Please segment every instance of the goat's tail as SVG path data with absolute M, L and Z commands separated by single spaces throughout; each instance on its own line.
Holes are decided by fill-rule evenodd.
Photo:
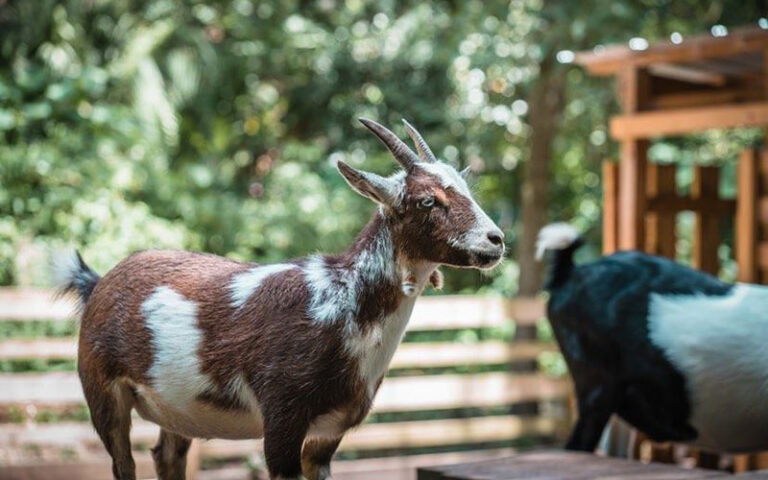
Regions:
M 84 262 L 79 252 L 75 250 L 71 250 L 70 252 L 57 254 L 53 256 L 52 260 L 51 271 L 53 282 L 57 290 L 57 294 L 61 296 L 72 293 L 77 294 L 80 310 L 84 307 L 97 283 L 101 277 Z
M 537 245 L 536 258 L 541 260 L 548 249 L 553 251 L 553 257 L 552 264 L 545 287 L 548 290 L 556 287 L 567 281 L 573 269 L 573 254 L 583 243 L 582 237 L 576 228 L 566 223 L 554 223 L 544 227 L 539 233 L 537 241 Z

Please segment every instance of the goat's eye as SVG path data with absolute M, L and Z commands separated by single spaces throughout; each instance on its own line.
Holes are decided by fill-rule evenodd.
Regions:
M 423 208 L 429 208 L 435 205 L 435 198 L 431 196 L 420 200 L 418 205 Z

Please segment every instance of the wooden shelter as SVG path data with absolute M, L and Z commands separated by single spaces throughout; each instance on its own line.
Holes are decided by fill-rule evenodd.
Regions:
M 610 134 L 620 145 L 620 163 L 607 163 L 604 167 L 604 250 L 638 249 L 670 257 L 675 255 L 675 216 L 680 211 L 693 211 L 697 217 L 693 243 L 693 262 L 696 267 L 714 273 L 718 271 L 719 219 L 724 216 L 734 216 L 736 257 L 741 282 L 768 281 L 768 242 L 761 247 L 761 241 L 768 241 L 768 154 L 752 150 L 744 152 L 739 162 L 737 199 L 723 199 L 718 196 L 719 170 L 715 167 L 696 167 L 690 195 L 682 197 L 675 193 L 675 166 L 648 163 L 647 156 L 650 138 L 664 136 L 679 136 L 714 128 L 765 127 L 768 135 L 768 30 L 757 28 L 742 28 L 729 32 L 723 29 L 717 32 L 720 36 L 706 35 L 683 39 L 679 34 L 672 41 L 634 50 L 628 47 L 600 47 L 576 54 L 575 61 L 594 76 L 616 76 L 618 97 L 623 111 L 610 120 Z

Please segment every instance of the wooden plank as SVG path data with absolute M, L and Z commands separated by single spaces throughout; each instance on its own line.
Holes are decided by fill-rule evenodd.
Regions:
M 69 372 L 52 372 L 39 374 L 0 374 L 0 405 L 19 404 L 26 404 L 30 403 L 52 405 L 81 404 L 85 403 L 79 379 L 75 373 Z
M 567 396 L 570 388 L 568 380 L 550 378 L 540 374 L 515 375 L 501 372 L 465 375 L 438 375 L 388 378 L 383 383 L 376 397 L 373 411 L 411 411 L 427 409 L 441 409 L 467 407 L 485 407 L 531 401 L 559 398 Z M 0 374 L 0 405 L 26 404 L 47 405 L 65 405 L 85 403 L 78 377 L 73 373 L 56 372 L 43 374 Z
M 462 419 L 453 419 L 373 424 L 365 424 L 348 434 L 339 447 L 339 451 L 349 451 L 430 447 L 509 440 L 527 436 L 562 436 L 570 426 L 567 420 L 541 417 L 493 416 Z M 234 441 L 230 440 L 212 440 L 201 444 L 201 458 L 234 458 L 247 456 L 261 448 L 261 442 L 253 440 Z
M 499 296 L 489 296 L 481 297 L 470 295 L 426 297 L 420 299 L 416 302 L 408 330 L 434 330 L 491 327 L 499 327 L 507 324 L 512 318 L 519 324 L 532 324 L 540 318 L 544 317 L 545 303 L 539 299 L 520 298 L 511 300 L 506 300 Z
M 692 262 L 694 267 L 713 275 L 717 275 L 719 268 L 718 249 L 721 242 L 718 216 L 710 211 L 696 211 L 693 238 L 693 255 Z M 694 177 L 691 188 L 691 196 L 696 199 L 718 198 L 719 188 L 719 168 L 713 167 L 694 166 Z
M 77 355 L 77 338 L 68 338 L 52 339 L 44 338 L 33 340 L 21 340 L 13 339 L 0 341 L 0 360 L 15 359 L 74 359 Z
M 649 210 L 646 216 L 646 232 L 645 251 L 651 253 L 675 259 L 675 234 L 676 212 L 654 211 Z M 676 183 L 675 179 L 676 169 L 675 165 L 664 165 L 649 163 L 647 167 L 646 195 L 651 199 L 663 195 L 675 195 Z
M 602 167 L 603 189 L 603 253 L 607 255 L 615 252 L 618 247 L 618 227 L 617 223 L 618 213 L 618 188 L 619 166 L 616 162 L 604 161 Z
M 735 214 L 737 201 L 732 199 L 723 199 L 707 197 L 703 198 L 681 197 L 677 195 L 661 194 L 656 197 L 649 199 L 647 206 L 648 212 L 667 212 L 676 213 L 684 211 L 696 211 L 709 212 L 714 215 L 731 215 Z
M 497 480 L 529 480 L 533 479 L 546 480 L 564 479 L 581 480 L 614 479 L 655 479 L 678 480 L 729 477 L 726 473 L 696 469 L 684 469 L 677 466 L 660 464 L 648 464 L 621 459 L 596 456 L 591 453 L 583 453 L 560 451 L 535 451 L 516 455 L 509 458 L 491 460 L 440 467 L 419 468 L 417 479 L 422 480 Z
M 103 446 L 98 436 L 90 423 L 74 422 L 59 422 L 43 424 L 0 424 L 0 444 L 5 448 L 21 448 L 34 446 L 43 447 L 53 447 L 65 449 L 73 449 L 79 446 L 100 450 Z M 139 444 L 152 445 L 159 436 L 159 427 L 149 422 L 138 419 L 132 422 L 131 440 L 134 445 Z
M 674 44 L 667 42 L 655 44 L 643 51 L 636 51 L 623 46 L 609 46 L 597 51 L 578 52 L 575 59 L 575 63 L 586 67 L 591 75 L 611 75 L 619 73 L 627 64 L 641 66 L 664 62 L 670 63 L 679 62 L 691 62 L 738 55 L 747 52 L 762 52 L 768 42 L 768 32 L 759 28 L 732 29 L 726 37 L 714 37 L 708 34 L 687 38 L 681 44 Z
M 552 378 L 541 374 L 484 373 L 468 375 L 445 375 L 389 378 L 385 379 L 374 401 L 373 412 L 410 411 L 472 407 L 488 407 L 541 400 L 566 399 L 571 389 L 569 380 Z
M 758 278 L 756 251 L 757 247 L 757 204 L 759 196 L 758 185 L 758 160 L 756 151 L 752 149 L 743 151 L 739 161 L 737 176 L 737 206 L 735 220 L 735 256 L 738 267 L 738 280 L 742 282 L 756 282 Z
M 549 342 L 521 342 L 485 341 L 478 343 L 461 344 L 457 343 L 405 343 L 399 346 L 390 365 L 390 369 L 403 368 L 449 367 L 459 365 L 476 365 L 501 364 L 524 360 L 535 360 L 543 352 L 558 352 L 556 344 Z
M 57 320 L 61 321 L 75 318 L 75 304 L 70 298 L 55 298 L 54 292 L 49 289 L 21 288 L 7 288 L 0 288 L 0 321 L 5 320 Z
M 728 80 L 727 76 L 719 72 L 715 72 L 690 65 L 677 64 L 671 63 L 656 63 L 648 66 L 648 70 L 653 76 L 671 79 L 693 84 L 720 87 L 725 86 Z
M 626 114 L 612 117 L 610 124 L 611 135 L 617 140 L 628 141 L 633 139 L 686 134 L 717 128 L 760 126 L 768 126 L 768 102 L 752 102 L 744 104 L 675 109 Z
M 726 89 L 716 89 L 701 91 L 697 91 L 663 94 L 655 95 L 650 102 L 650 108 L 654 110 L 658 110 L 689 107 L 697 107 L 729 103 L 736 103 L 750 101 L 758 101 L 764 98 L 761 91 L 753 88 L 728 88 Z

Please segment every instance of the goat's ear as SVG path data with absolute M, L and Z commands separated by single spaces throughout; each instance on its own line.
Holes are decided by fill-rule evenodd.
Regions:
M 398 186 L 393 181 L 375 174 L 358 170 L 341 161 L 337 161 L 337 166 L 338 170 L 347 182 L 356 192 L 381 204 L 391 207 L 395 205 L 398 197 Z
M 470 167 L 468 166 L 459 172 L 461 177 L 467 181 L 471 179 L 473 177 L 473 173 Z

